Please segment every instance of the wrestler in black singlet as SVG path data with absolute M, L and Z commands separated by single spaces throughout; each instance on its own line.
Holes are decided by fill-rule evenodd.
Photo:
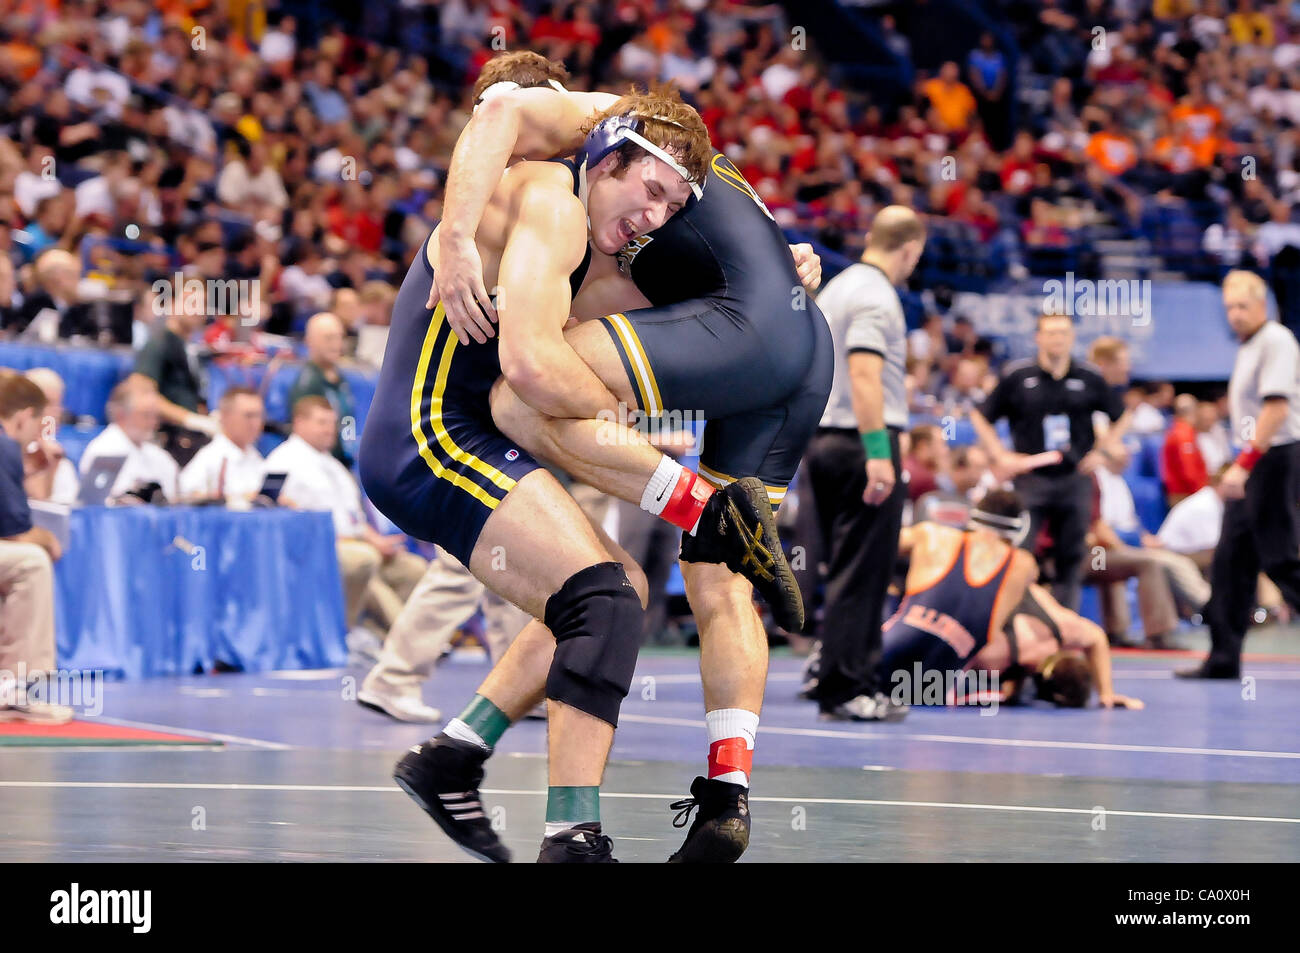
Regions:
M 653 417 L 665 411 L 694 412 L 707 420 L 700 461 L 699 474 L 717 486 L 745 476 L 758 476 L 767 486 L 772 507 L 778 506 L 825 408 L 833 375 L 833 346 L 826 322 L 811 296 L 800 284 L 786 239 L 761 200 L 732 163 L 721 154 L 714 154 L 701 199 L 654 232 L 637 238 L 618 252 L 619 265 L 655 307 L 604 317 L 644 412 Z

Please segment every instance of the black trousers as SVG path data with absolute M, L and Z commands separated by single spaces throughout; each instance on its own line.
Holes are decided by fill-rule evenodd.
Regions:
M 1051 552 L 1055 566 L 1055 581 L 1052 587 L 1053 595 L 1063 606 L 1077 612 L 1079 608 L 1084 565 L 1086 535 L 1092 518 L 1093 483 L 1091 477 L 1074 472 L 1057 475 L 1045 475 L 1031 472 L 1017 477 L 1013 484 L 1030 514 L 1031 524 L 1022 546 L 1032 552 L 1037 537 L 1045 522 L 1054 540 Z
M 881 505 L 869 506 L 862 501 L 866 486 L 865 453 L 857 431 L 821 429 L 811 442 L 806 459 L 822 533 L 827 547 L 827 573 L 822 626 L 819 683 L 815 694 L 821 708 L 827 711 L 861 694 L 872 694 L 881 689 L 875 672 L 882 653 L 881 628 L 887 592 L 895 561 L 907 489 L 903 481 L 897 429 L 890 428 L 891 456 L 897 479 L 892 494 Z
M 1206 610 L 1211 636 L 1210 666 L 1239 669 L 1242 647 L 1254 606 L 1258 573 L 1262 571 L 1275 583 L 1288 603 L 1300 608 L 1300 441 L 1270 448 L 1255 465 L 1245 485 L 1245 498 L 1226 502 L 1220 536 L 1211 567 L 1212 596 Z

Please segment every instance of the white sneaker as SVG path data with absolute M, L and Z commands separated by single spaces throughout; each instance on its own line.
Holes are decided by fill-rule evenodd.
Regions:
M 383 695 L 363 688 L 358 692 L 357 701 L 363 706 L 386 714 L 399 721 L 415 723 L 439 723 L 442 718 L 441 712 L 437 709 L 427 705 L 417 696 L 404 694 L 392 696 Z
M 378 661 L 383 647 L 383 641 L 374 633 L 364 626 L 358 625 L 349 631 L 345 638 L 345 646 L 348 651 L 348 665 L 356 667 L 369 667 Z
M 896 704 L 882 693 L 877 692 L 874 696 L 864 694 L 855 697 L 829 711 L 820 712 L 819 719 L 826 721 L 901 721 L 910 710 L 908 705 Z
M 72 707 L 36 702 L 23 705 L 12 705 L 0 706 L 0 722 L 21 722 L 44 725 L 60 725 L 70 723 L 75 716 Z

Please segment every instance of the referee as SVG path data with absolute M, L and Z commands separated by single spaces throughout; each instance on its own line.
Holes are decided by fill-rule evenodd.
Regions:
M 1267 319 L 1265 282 L 1258 275 L 1244 271 L 1230 271 L 1223 282 L 1223 298 L 1229 324 L 1242 343 L 1236 357 L 1228 392 L 1233 432 L 1245 447 L 1220 480 L 1218 491 L 1225 500 L 1221 529 L 1211 568 L 1212 595 L 1206 611 L 1212 639 L 1209 657 L 1199 666 L 1175 673 L 1182 677 L 1239 679 L 1242 648 L 1255 599 L 1257 576 L 1261 570 L 1271 578 L 1289 604 L 1300 608 L 1300 346 L 1289 329 Z
M 830 720 L 878 720 L 902 718 L 907 708 L 893 705 L 881 691 L 874 673 L 881 651 L 881 629 L 885 599 L 896 556 L 906 492 L 901 473 L 898 435 L 908 422 L 905 391 L 906 325 L 896 286 L 906 280 L 916 266 L 925 244 L 925 226 L 911 209 L 889 205 L 875 216 L 860 263 L 849 266 L 826 285 L 817 300 L 832 330 L 836 361 L 832 388 L 819 430 L 809 446 L 806 463 L 828 562 L 818 679 L 806 696 L 817 700 L 822 718 Z
M 1023 545 L 1032 552 L 1040 530 L 1046 523 L 1052 536 L 1056 578 L 1052 593 L 1063 606 L 1078 611 L 1084 565 L 1085 539 L 1092 516 L 1093 473 L 1127 431 L 1129 418 L 1120 398 L 1095 368 L 1071 359 L 1076 332 L 1070 316 L 1047 313 L 1038 316 L 1035 359 L 1010 363 L 981 410 L 971 410 L 973 425 L 1000 478 L 1011 477 L 1029 513 L 1031 522 Z M 1102 447 L 1097 448 L 1092 416 L 1100 410 L 1113 422 Z M 1009 421 L 1014 453 L 1003 447 L 992 424 L 1003 417 Z

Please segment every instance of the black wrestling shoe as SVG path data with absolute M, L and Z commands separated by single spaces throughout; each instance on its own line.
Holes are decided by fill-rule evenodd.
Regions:
M 748 847 L 751 823 L 748 805 L 748 789 L 741 785 L 697 777 L 690 787 L 691 797 L 671 803 L 670 808 L 679 812 L 673 822 L 675 827 L 684 827 L 693 809 L 698 811 L 683 844 L 669 859 L 669 863 L 734 863 Z
M 682 558 L 687 561 L 721 563 L 750 581 L 772 610 L 776 623 L 787 632 L 797 633 L 802 631 L 805 619 L 800 590 L 782 549 L 766 488 L 758 478 L 748 477 L 736 481 L 714 492 L 704 506 L 696 535 L 683 537 Z
M 483 779 L 483 764 L 489 753 L 477 745 L 440 734 L 425 743 L 412 747 L 395 766 L 393 777 L 396 782 L 438 825 L 457 845 L 476 858 L 488 862 L 509 863 L 511 855 L 492 828 L 484 812 L 478 789 Z
M 579 824 L 544 839 L 536 863 L 619 863 L 612 855 L 612 839 L 603 833 L 599 821 Z

